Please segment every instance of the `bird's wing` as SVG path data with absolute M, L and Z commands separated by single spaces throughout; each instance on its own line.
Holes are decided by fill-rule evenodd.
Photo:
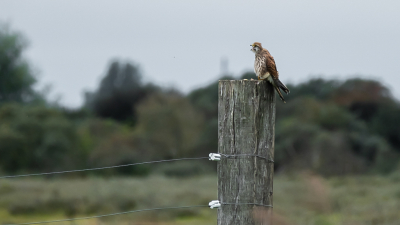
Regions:
M 269 54 L 268 53 L 266 63 L 266 67 L 267 71 L 271 74 L 274 79 L 278 79 L 279 78 L 279 74 L 276 68 L 276 66 L 274 58 Z

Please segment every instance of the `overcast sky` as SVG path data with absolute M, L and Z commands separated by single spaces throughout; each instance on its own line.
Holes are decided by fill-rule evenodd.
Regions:
M 30 46 L 26 53 L 26 57 L 39 71 L 39 88 L 48 83 L 53 85 L 53 95 L 62 94 L 62 104 L 72 107 L 80 106 L 83 101 L 83 90 L 95 90 L 111 59 L 131 60 L 141 66 L 146 81 L 152 81 L 160 85 L 173 86 L 185 92 L 207 84 L 219 77 L 221 58 L 226 57 L 229 61 L 229 72 L 237 76 L 246 71 L 253 70 L 254 55 L 250 50 L 250 44 L 256 41 L 261 42 L 274 56 L 281 79 L 284 83 L 305 81 L 311 76 L 321 75 L 328 78 L 336 77 L 343 78 L 361 75 L 366 78 L 380 79 L 384 84 L 389 86 L 396 97 L 400 96 L 400 1 L 341 0 L 329 1 L 314 0 L 290 1 L 281 0 L 273 1 L 163 0 L 90 0 L 0 0 L 0 21 L 9 23 L 13 29 L 23 32 L 30 41 Z

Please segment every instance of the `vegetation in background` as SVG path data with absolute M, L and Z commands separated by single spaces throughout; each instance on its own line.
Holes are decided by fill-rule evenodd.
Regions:
M 191 205 L 207 205 L 210 200 L 216 199 L 217 193 L 217 179 L 216 175 L 198 176 L 193 176 L 183 179 L 169 178 L 159 175 L 132 179 L 128 178 L 122 178 L 54 179 L 49 180 L 37 179 L 9 180 L 0 183 L 0 223 L 21 223 L 106 214 L 141 209 L 160 207 Z M 296 176 L 286 175 L 275 176 L 274 183 L 274 224 L 285 225 L 310 225 L 378 224 L 382 225 L 397 224 L 400 219 L 399 209 L 400 205 L 400 175 L 395 173 L 389 176 L 348 176 L 325 178 L 312 173 L 297 172 Z M 205 208 L 195 208 L 153 211 L 136 213 L 95 219 L 75 221 L 75 224 L 87 225 L 94 224 L 162 224 L 167 225 L 178 224 L 187 225 L 216 224 L 217 216 L 216 209 Z M 263 219 L 262 208 L 256 208 L 256 219 Z
M 23 56 L 23 52 L 27 46 L 27 41 L 23 35 L 10 29 L 8 25 L 0 23 L 0 106 L 6 102 L 16 102 L 27 103 L 37 99 L 38 97 L 37 93 L 33 90 L 32 86 L 36 81 L 32 67 Z
M 48 171 L 117 165 L 144 161 L 184 157 L 205 156 L 211 152 L 217 152 L 218 130 L 218 81 L 184 95 L 177 90 L 164 88 L 141 81 L 142 75 L 138 65 L 134 63 L 115 60 L 109 65 L 99 86 L 95 91 L 86 93 L 86 103 L 81 109 L 73 110 L 47 104 L 32 88 L 35 80 L 31 67 L 22 56 L 27 43 L 19 32 L 11 31 L 8 26 L 0 26 L 0 173 L 14 173 Z M 277 173 L 303 170 L 311 170 L 324 176 L 369 173 L 374 172 L 389 173 L 397 168 L 400 159 L 400 105 L 387 88 L 378 81 L 365 79 L 331 80 L 316 78 L 299 84 L 288 84 L 291 92 L 287 97 L 287 105 L 277 101 L 276 137 L 275 146 L 275 168 Z M 94 174 L 113 175 L 118 174 L 143 176 L 157 171 L 145 166 L 98 171 Z M 254 73 L 249 72 L 242 75 L 241 79 L 255 78 Z M 204 164 L 204 167 L 213 168 L 213 165 Z M 220 79 L 236 79 L 233 77 L 224 77 Z M 176 174 L 176 171 L 164 173 Z
M 150 94 L 156 91 L 158 87 L 151 85 L 144 86 L 141 81 L 141 73 L 138 67 L 130 62 L 124 63 L 114 60 L 110 65 L 105 77 L 103 78 L 97 91 L 93 92 L 87 92 L 85 106 L 97 116 L 101 118 L 110 118 L 127 124 L 134 125 L 137 119 L 136 107 L 138 103 Z
M 3 105 L 0 109 L 0 164 L 2 169 L 7 172 L 26 171 L 46 171 L 56 169 L 65 169 L 74 166 L 80 166 L 83 158 L 85 152 L 81 151 L 79 138 L 74 124 L 63 116 L 59 110 L 49 108 L 42 106 L 26 106 L 13 103 L 9 103 Z

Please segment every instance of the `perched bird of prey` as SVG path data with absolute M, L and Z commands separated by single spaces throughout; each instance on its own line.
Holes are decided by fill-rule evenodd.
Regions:
M 275 60 L 274 59 L 271 55 L 268 50 L 262 47 L 261 43 L 257 42 L 255 42 L 251 45 L 252 47 L 251 52 L 252 50 L 255 54 L 254 70 L 258 78 L 258 80 L 266 80 L 270 82 L 278 93 L 281 99 L 284 103 L 286 103 L 282 94 L 280 90 L 281 89 L 287 94 L 290 92 L 288 88 L 279 80 L 279 74 L 276 68 Z

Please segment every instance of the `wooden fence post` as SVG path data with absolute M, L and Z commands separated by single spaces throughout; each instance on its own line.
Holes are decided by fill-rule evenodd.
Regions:
M 267 158 L 273 160 L 274 154 L 275 97 L 274 87 L 265 81 L 251 80 L 220 80 L 218 93 L 219 97 L 218 112 L 218 150 L 220 154 L 231 155 L 243 155 L 241 156 L 223 157 L 218 164 L 218 198 L 223 205 L 218 210 L 218 225 L 263 225 L 272 223 L 272 207 L 263 206 L 243 203 L 252 203 L 272 206 L 273 182 L 273 163 L 268 161 Z M 234 204 L 223 204 L 225 203 L 236 203 Z

